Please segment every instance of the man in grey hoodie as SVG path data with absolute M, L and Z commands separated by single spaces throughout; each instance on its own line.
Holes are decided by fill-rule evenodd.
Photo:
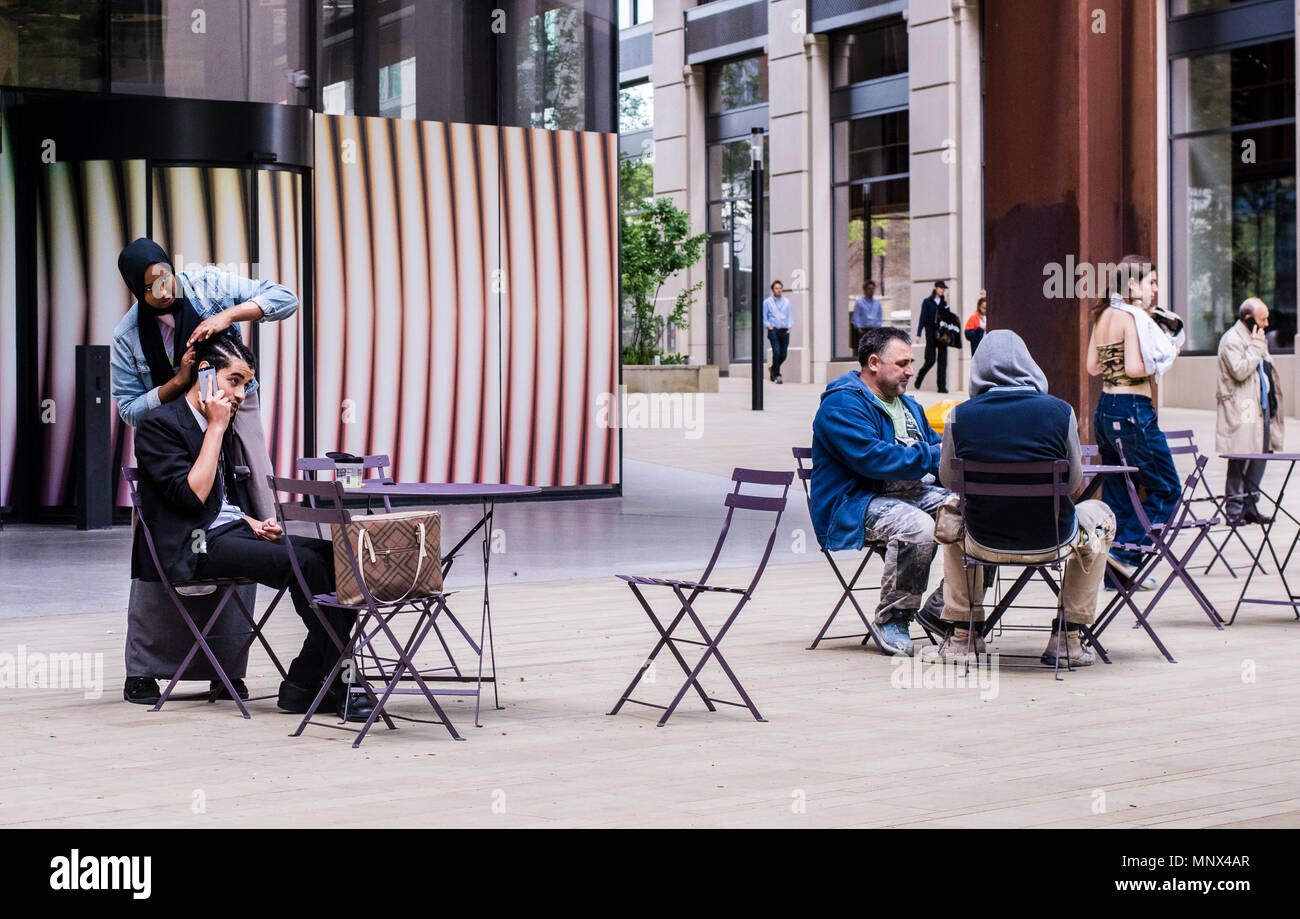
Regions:
M 1083 480 L 1077 419 L 1071 405 L 1047 393 L 1047 380 L 1018 334 L 999 329 L 985 336 L 971 364 L 970 400 L 954 408 L 948 417 L 941 445 L 939 475 L 947 485 L 954 479 L 953 459 L 1002 464 L 1068 460 L 1070 492 L 1077 493 Z M 1094 662 L 1094 652 L 1082 643 L 1079 626 L 1093 623 L 1105 562 L 1115 531 L 1114 513 L 1102 501 L 1065 502 L 1053 520 L 1051 498 L 971 495 L 966 501 L 965 553 L 997 565 L 1045 561 L 1062 554 L 1067 556 L 1056 620 L 1042 659 L 1044 664 L 1067 663 L 1076 667 Z M 976 597 L 982 597 L 983 568 L 965 569 L 960 542 L 944 546 L 945 598 L 943 618 L 953 626 L 948 638 L 926 656 L 956 661 L 983 650 L 982 627 L 985 612 Z

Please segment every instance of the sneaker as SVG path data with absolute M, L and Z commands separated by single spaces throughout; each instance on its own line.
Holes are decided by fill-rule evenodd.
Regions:
M 1084 647 L 1082 643 L 1082 632 L 1070 630 L 1065 633 L 1065 639 L 1061 646 L 1060 651 L 1064 652 L 1059 662 L 1061 666 L 1080 667 L 1093 664 L 1096 659 L 1095 652 L 1089 647 Z M 1039 660 L 1047 666 L 1057 666 L 1059 632 L 1054 630 L 1050 633 L 1047 646 Z
M 1108 564 L 1127 579 L 1132 580 L 1137 573 L 1137 566 L 1124 562 L 1112 554 L 1108 554 L 1107 559 Z M 1137 585 L 1137 589 L 1147 591 L 1156 589 L 1156 582 L 1154 577 L 1148 577 Z M 1107 584 L 1107 589 L 1114 589 L 1111 585 Z
M 928 662 L 964 662 L 969 661 L 986 651 L 985 642 L 978 633 L 973 633 L 963 627 L 957 627 L 938 645 L 925 648 L 922 652 L 922 660 Z
M 777 375 L 775 381 L 778 384 L 783 384 L 783 378 L 781 375 Z
M 914 650 L 910 635 L 911 615 L 905 616 L 896 614 L 886 622 L 877 626 L 881 640 L 881 650 L 888 655 L 898 655 L 911 656 Z

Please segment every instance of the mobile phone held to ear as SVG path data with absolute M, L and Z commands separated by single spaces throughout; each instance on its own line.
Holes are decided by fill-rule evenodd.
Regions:
M 1254 315 L 1248 315 L 1243 318 L 1243 322 L 1249 331 L 1254 332 L 1257 326 L 1257 325 Z
M 199 370 L 198 376 L 200 404 L 206 403 L 206 395 L 210 391 L 215 394 L 216 388 L 215 382 L 216 372 L 214 368 L 206 367 Z

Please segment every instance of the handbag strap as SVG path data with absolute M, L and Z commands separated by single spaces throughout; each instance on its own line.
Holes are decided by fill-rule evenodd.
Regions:
M 358 568 L 362 581 L 362 585 L 368 594 L 371 590 L 366 582 L 363 554 L 368 545 L 370 560 L 374 564 L 377 559 L 371 539 L 366 528 L 362 525 L 358 528 L 357 549 Z M 395 600 L 380 602 L 397 603 L 404 602 L 416 587 L 419 582 L 423 561 L 427 554 L 425 523 L 421 522 L 417 524 L 419 535 L 419 552 L 417 562 L 417 568 L 410 588 L 400 597 Z

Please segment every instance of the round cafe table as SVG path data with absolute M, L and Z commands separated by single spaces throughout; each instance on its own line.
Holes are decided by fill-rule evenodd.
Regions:
M 418 499 L 433 504 L 451 500 L 478 499 L 482 512 L 478 521 L 442 557 L 442 571 L 444 580 L 461 551 L 475 534 L 482 530 L 483 604 L 478 641 L 472 635 L 448 608 L 447 615 L 471 648 L 478 661 L 477 675 L 462 674 L 440 632 L 438 636 L 449 659 L 454 674 L 431 674 L 423 677 L 426 682 L 474 683 L 474 689 L 432 690 L 437 694 L 475 697 L 475 726 L 482 727 L 479 718 L 482 683 L 492 683 L 494 695 L 494 706 L 500 710 L 490 612 L 489 576 L 491 525 L 497 500 L 538 495 L 543 489 L 530 485 L 482 483 L 397 483 L 386 480 L 370 479 L 357 488 L 347 489 L 348 495 L 376 498 Z M 491 668 L 489 675 L 483 672 L 483 651 L 486 646 Z

